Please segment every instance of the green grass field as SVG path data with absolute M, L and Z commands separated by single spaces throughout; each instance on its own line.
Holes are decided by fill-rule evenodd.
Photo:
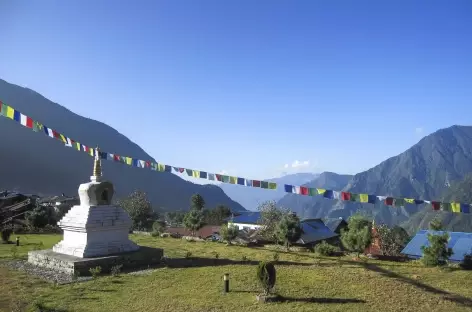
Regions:
M 338 258 L 315 257 L 313 253 L 288 253 L 280 252 L 280 259 L 285 265 L 276 265 L 277 271 L 276 292 L 286 300 L 280 303 L 257 303 L 255 299 L 258 289 L 255 279 L 255 265 L 236 262 L 232 265 L 192 267 L 188 268 L 160 268 L 143 275 L 101 276 L 97 280 L 65 285 L 54 285 L 13 270 L 0 267 L 0 280 L 1 284 L 0 311 L 32 310 L 33 303 L 41 303 L 53 311 L 256 311 L 448 311 L 472 311 L 472 284 L 470 272 L 451 269 L 425 268 L 416 262 L 406 263 L 382 262 L 377 260 L 355 261 L 348 257 Z M 169 238 L 156 238 L 132 235 L 132 239 L 141 245 L 163 248 L 166 256 L 183 258 L 189 250 L 195 258 L 214 258 L 217 252 L 220 259 L 241 260 L 244 255 L 250 261 L 272 260 L 274 252 L 270 250 L 232 246 L 208 242 L 190 242 Z M 61 235 L 21 235 L 21 244 L 16 253 L 12 252 L 13 245 L 0 245 L 0 260 L 11 260 L 14 256 L 26 259 L 28 250 L 50 247 L 61 239 Z M 222 277 L 224 273 L 230 273 L 230 293 L 224 296 Z

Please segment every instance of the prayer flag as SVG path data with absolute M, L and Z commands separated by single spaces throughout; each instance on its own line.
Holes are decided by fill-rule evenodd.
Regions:
M 464 213 L 470 213 L 470 205 L 468 204 L 462 203 L 461 206 L 461 212 Z
M 326 189 L 317 188 L 317 193 L 320 195 L 324 195 L 324 194 L 326 191 Z
M 214 181 L 215 179 L 215 174 L 211 173 L 208 174 L 208 179 Z
M 237 184 L 240 185 L 245 185 L 245 179 L 243 178 L 238 177 L 237 180 Z
M 223 182 L 225 183 L 229 183 L 230 177 L 227 175 L 222 175 Z
M 207 172 L 203 171 L 200 171 L 200 178 L 205 179 L 207 179 Z
M 18 111 L 14 110 L 14 114 L 13 119 L 18 122 L 21 122 L 21 113 Z
M 451 204 L 449 203 L 441 203 L 440 208 L 441 211 L 446 211 L 450 212 L 451 210 Z
M 245 185 L 248 186 L 253 186 L 252 181 L 253 180 L 245 179 Z
M 38 132 L 41 130 L 42 130 L 43 126 L 42 124 L 36 121 L 34 121 L 33 124 L 33 131 Z
M 323 195 L 323 197 L 330 199 L 334 199 L 334 192 L 331 190 L 326 190 Z
M 351 193 L 347 192 L 342 192 L 341 195 L 341 199 L 345 201 L 350 201 L 351 197 Z
M 193 173 L 192 169 L 186 169 L 186 172 L 188 176 L 192 176 L 193 174 Z M 163 168 L 165 169 L 165 165 Z M 159 171 L 161 171 L 160 169 Z
M 171 174 L 172 170 L 172 167 L 168 165 L 165 165 L 164 168 L 165 173 L 166 172 L 170 172 Z
M 314 188 L 309 188 L 309 194 L 310 196 L 314 196 L 318 195 L 318 189 Z
M 261 181 L 257 180 L 253 180 L 252 183 L 253 181 L 252 186 L 255 187 L 261 187 Z
M 461 204 L 459 203 L 454 202 L 452 203 L 451 204 L 451 208 L 452 212 L 456 213 L 460 213 L 461 211 Z
M 272 189 L 273 190 L 277 188 L 277 183 L 273 182 L 269 182 L 269 189 Z
M 16 111 L 12 108 L 13 107 L 7 106 L 6 113 L 6 117 L 12 119 L 14 119 L 14 113 Z
M 307 195 L 309 194 L 308 189 L 307 187 L 300 186 L 300 194 L 303 195 Z
M 200 176 L 200 172 L 197 170 L 192 170 L 192 177 L 197 178 L 201 177 Z
M 237 184 L 237 177 L 231 176 L 230 175 L 230 179 L 229 183 L 232 184 Z
M 266 189 L 268 189 L 268 182 L 266 181 L 261 181 L 261 188 Z
M 216 177 L 217 181 L 223 182 L 222 181 L 222 176 L 220 174 L 216 174 Z
M 440 210 L 441 204 L 440 202 L 432 201 L 431 202 L 431 203 L 433 210 Z
M 394 199 L 392 197 L 389 197 L 385 198 L 385 202 L 384 200 L 385 205 L 389 206 L 393 206 Z
M 405 203 L 404 199 L 400 198 L 402 199 L 398 198 L 394 198 L 394 199 L 393 203 L 395 207 L 402 207 L 406 204 Z
M 285 184 L 284 187 L 285 192 L 290 193 L 292 193 L 293 189 L 293 186 L 291 185 Z

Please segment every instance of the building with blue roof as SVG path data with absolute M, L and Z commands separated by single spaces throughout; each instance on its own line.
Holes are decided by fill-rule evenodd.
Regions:
M 458 232 L 450 232 L 446 231 L 449 235 L 450 238 L 448 243 L 448 247 L 452 248 L 453 254 L 449 260 L 453 262 L 461 262 L 466 254 L 472 254 L 472 233 Z M 427 238 L 428 233 L 439 234 L 445 233 L 442 231 L 420 230 L 406 246 L 401 253 L 412 259 L 418 259 L 422 257 L 422 253 L 421 246 L 429 246 L 428 236 Z
M 340 236 L 336 233 L 329 229 L 330 228 L 325 225 L 322 219 L 307 219 L 301 221 L 303 233 L 300 239 L 295 243 L 301 245 L 313 245 L 324 240 L 328 240 Z M 241 230 L 253 230 L 257 229 L 261 227 L 259 221 L 261 218 L 260 212 L 243 212 L 238 215 L 228 218 L 227 221 L 238 227 Z

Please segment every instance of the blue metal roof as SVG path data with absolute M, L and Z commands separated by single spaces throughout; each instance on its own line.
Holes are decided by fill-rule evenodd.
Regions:
M 253 212 L 249 211 L 247 212 L 243 212 L 239 215 L 234 217 L 235 218 L 228 218 L 228 222 L 232 220 L 233 223 L 252 224 L 258 224 L 258 220 L 259 221 L 261 216 L 260 212 Z
M 332 231 L 334 232 L 339 226 L 342 222 L 346 222 L 341 218 L 328 218 L 324 220 L 325 225 Z
M 450 235 L 450 239 L 448 243 L 448 247 L 452 248 L 454 254 L 450 257 L 450 261 L 459 262 L 463 260 L 465 254 L 472 254 L 472 233 L 458 232 L 446 232 Z M 421 246 L 429 246 L 429 242 L 427 236 L 428 233 L 436 233 L 440 234 L 445 233 L 442 231 L 436 231 L 420 230 L 401 252 L 411 258 L 417 259 L 422 257 Z
M 297 243 L 304 244 L 309 244 L 321 241 L 330 238 L 338 236 L 337 234 L 332 231 L 325 225 L 321 219 L 310 219 L 301 221 L 302 228 L 304 232 L 301 237 Z

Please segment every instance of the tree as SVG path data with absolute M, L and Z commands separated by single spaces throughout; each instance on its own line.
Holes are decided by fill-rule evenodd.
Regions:
M 185 212 L 177 211 L 173 211 L 175 212 L 167 212 L 165 215 L 165 219 L 172 225 L 179 225 L 183 223 L 183 220 L 185 216 Z
M 221 225 L 225 220 L 226 219 L 231 216 L 231 212 L 229 208 L 223 205 L 219 205 L 214 209 L 210 210 L 204 209 L 206 210 L 203 210 L 205 224 L 214 225 Z
M 152 226 L 154 220 L 158 219 L 157 213 L 153 211 L 151 203 L 148 199 L 146 193 L 139 191 L 135 191 L 126 198 L 118 201 L 118 205 L 122 207 L 130 216 L 133 222 L 133 229 L 138 230 L 149 230 Z
M 428 233 L 428 238 L 429 246 L 422 246 L 421 249 L 423 253 L 422 262 L 427 266 L 438 266 L 446 264 L 448 260 L 453 253 L 452 248 L 448 248 L 449 235 L 446 231 L 441 234 L 436 234 Z M 430 229 L 434 231 L 439 231 L 443 228 L 441 222 L 437 219 L 433 219 L 430 223 Z
M 287 210 L 276 206 L 275 201 L 267 201 L 259 205 L 258 209 L 261 215 L 259 222 L 261 226 L 260 231 L 260 235 L 269 240 L 278 241 L 278 236 L 276 232 L 276 228 L 283 216 L 289 212 Z
M 384 224 L 382 224 L 376 228 L 377 232 L 377 235 L 379 239 L 380 251 L 382 255 L 393 256 L 398 256 L 406 244 L 409 240 L 409 236 L 403 228 L 399 226 L 395 226 L 391 228 Z
M 203 219 L 203 212 L 195 209 L 191 209 L 185 216 L 183 222 L 186 228 L 190 230 L 192 232 L 192 236 L 195 236 L 195 234 L 198 230 L 202 228 L 204 224 Z
M 284 242 L 286 248 L 288 252 L 289 250 L 290 244 L 294 243 L 300 238 L 303 233 L 301 226 L 300 219 L 294 214 L 284 214 L 278 224 L 277 224 L 275 233 L 276 233 L 278 240 Z
M 372 224 L 366 218 L 358 214 L 354 214 L 349 218 L 347 230 L 341 230 L 341 240 L 343 245 L 349 250 L 356 253 L 357 257 L 368 247 L 372 240 L 372 234 L 370 226 Z
M 236 226 L 232 224 L 227 224 L 220 227 L 220 234 L 223 239 L 229 244 L 227 245 L 231 245 L 231 241 L 235 239 L 238 235 L 239 231 L 239 228 Z
M 194 194 L 191 198 L 191 208 L 194 209 L 201 211 L 202 211 L 205 205 L 205 202 L 203 198 L 200 194 Z
M 60 219 L 52 206 L 44 206 L 36 205 L 36 207 L 31 210 L 26 212 L 25 218 L 29 226 L 35 228 L 42 228 L 48 225 L 53 225 L 55 226 Z

